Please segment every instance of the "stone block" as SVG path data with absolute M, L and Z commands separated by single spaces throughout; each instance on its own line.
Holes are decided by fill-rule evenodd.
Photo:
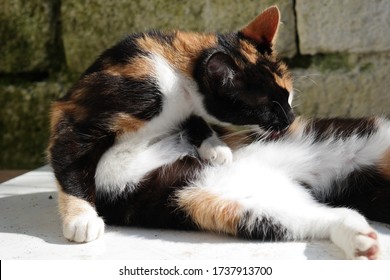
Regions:
M 292 0 L 264 1 L 233 1 L 223 0 L 211 1 L 207 0 L 191 1 L 181 1 L 159 0 L 150 1 L 144 0 L 127 1 L 123 0 L 114 1 L 92 0 L 79 1 L 73 0 L 63 0 L 61 9 L 63 29 L 63 39 L 68 67 L 72 70 L 79 73 L 86 69 L 103 50 L 111 46 L 127 34 L 152 29 L 178 29 L 196 31 L 230 31 L 237 30 L 253 18 L 262 10 L 273 4 L 278 4 L 281 10 L 283 24 L 280 29 L 280 35 L 278 39 L 277 48 L 282 55 L 291 57 L 296 53 L 295 38 L 295 25 Z
M 47 146 L 49 135 L 49 108 L 52 101 L 57 98 L 65 92 L 70 85 L 56 82 L 39 82 L 37 83 L 31 83 L 0 86 L 0 104 L 2 104 L 2 110 L 0 110 L 0 129 L 1 133 L 0 138 L 0 169 L 11 169 L 15 168 L 20 169 L 31 169 L 43 165 L 46 161 L 45 151 Z
M 49 67 L 48 52 L 47 48 L 53 40 L 54 36 L 52 19 L 53 1 L 49 0 L 33 0 L 29 1 L 17 0 L 12 1 L 0 1 L 0 72 L 7 73 L 15 73 L 37 71 L 45 71 Z
M 390 19 L 390 1 L 386 0 L 377 0 L 373 1 L 361 0 L 330 0 L 324 1 L 302 0 L 296 0 L 297 26 L 300 50 L 302 54 L 310 54 L 334 52 L 349 52 L 364 53 L 390 51 L 390 37 L 389 33 Z
M 305 116 L 314 117 L 358 117 L 374 115 L 390 116 L 390 79 L 387 77 L 390 72 L 390 53 L 385 53 L 374 55 L 351 55 L 335 63 L 336 58 L 332 57 L 332 63 L 328 64 L 325 57 L 318 61 L 314 61 L 312 66 L 307 69 L 297 69 L 293 70 L 294 78 L 294 86 L 296 94 L 294 104 L 297 113 Z M 338 70 L 334 69 L 337 64 Z

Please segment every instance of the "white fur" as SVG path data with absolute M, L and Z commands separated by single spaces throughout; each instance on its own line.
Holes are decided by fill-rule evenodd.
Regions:
M 294 95 L 294 91 L 292 89 L 289 93 L 288 102 L 291 107 L 292 105 Z
M 382 120 L 377 131 L 368 137 L 361 137 L 354 135 L 345 139 L 336 139 L 332 138 L 322 141 L 315 141 L 314 136 L 306 135 L 302 132 L 298 132 L 294 135 L 288 137 L 279 141 L 266 143 L 254 143 L 237 151 L 234 155 L 235 158 L 244 162 L 251 158 L 256 161 L 260 161 L 283 172 L 296 181 L 304 182 L 315 187 L 317 192 L 324 196 L 328 195 L 329 189 L 333 181 L 338 178 L 345 178 L 351 171 L 375 165 L 380 161 L 384 154 L 390 147 L 390 122 L 386 122 Z

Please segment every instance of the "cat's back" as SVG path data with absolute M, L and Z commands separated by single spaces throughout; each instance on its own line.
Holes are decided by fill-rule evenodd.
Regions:
M 147 32 L 128 35 L 112 47 L 103 52 L 95 62 L 84 72 L 83 76 L 87 76 L 94 73 L 103 72 L 110 75 L 137 78 L 144 78 L 155 74 L 155 68 L 158 63 L 158 59 L 162 59 L 173 68 L 185 75 L 191 77 L 194 65 L 201 54 L 206 50 L 217 46 L 217 38 L 216 34 L 179 31 L 167 31 L 165 32 L 153 30 Z

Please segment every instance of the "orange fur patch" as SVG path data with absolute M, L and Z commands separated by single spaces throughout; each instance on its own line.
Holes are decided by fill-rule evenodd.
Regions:
M 383 158 L 381 160 L 378 165 L 378 169 L 383 176 L 387 179 L 390 180 L 390 149 L 388 149 L 385 154 Z
M 201 51 L 207 48 L 215 46 L 217 42 L 215 35 L 182 32 L 176 31 L 172 45 L 166 44 L 162 44 L 153 38 L 145 36 L 137 40 L 138 46 L 149 52 L 157 54 L 165 58 L 168 62 L 185 75 L 192 78 L 193 69 L 195 60 L 199 55 Z
M 289 92 L 291 92 L 293 88 L 292 83 L 292 81 L 290 75 L 286 74 L 286 70 L 284 65 L 284 68 L 283 65 L 281 70 L 283 74 L 282 73 L 282 77 L 281 77 L 275 73 L 274 72 L 274 77 L 275 81 L 280 87 L 285 89 Z
M 241 218 L 242 208 L 238 203 L 224 199 L 223 199 L 200 188 L 193 188 L 185 188 L 177 193 L 177 202 L 180 208 L 186 211 L 186 212 L 201 229 L 206 230 L 225 233 L 233 235 L 237 234 L 238 225 Z
M 253 64 L 257 64 L 256 63 L 258 59 L 258 53 L 255 47 L 251 44 L 246 41 L 242 40 L 240 40 L 240 51 L 243 56 L 246 57 L 247 60 Z
M 76 121 L 80 121 L 84 120 L 87 116 L 87 110 L 83 107 L 76 104 L 71 101 L 67 101 L 65 102 L 57 102 L 52 105 L 51 118 L 51 127 L 52 131 L 59 122 L 63 117 L 65 113 L 72 115 L 72 116 Z
M 303 133 L 307 130 L 308 122 L 301 117 L 297 117 L 290 125 L 287 132 L 289 135 L 298 135 Z
M 118 134 L 122 134 L 126 132 L 131 132 L 136 131 L 144 125 L 144 121 L 138 119 L 128 114 L 122 113 L 117 113 L 112 119 L 111 129 Z
M 58 136 L 56 130 L 57 127 L 60 122 L 64 117 L 65 113 L 67 113 L 71 115 L 75 118 L 76 121 L 80 121 L 86 118 L 87 116 L 87 111 L 82 107 L 75 104 L 71 102 L 56 102 L 54 103 L 53 103 L 51 108 L 50 125 L 51 136 L 49 142 L 48 149 L 46 150 L 50 151 L 50 150 L 53 145 L 55 140 Z M 48 158 L 50 158 L 50 154 L 48 154 Z
M 84 214 L 82 213 L 91 213 L 91 211 L 95 212 L 96 214 L 96 211 L 93 205 L 92 205 L 88 202 L 84 200 L 71 195 L 65 193 L 60 186 L 59 184 L 58 186 L 58 206 L 61 217 L 64 223 L 68 223 L 67 222 L 72 220 L 76 217 L 82 215 Z
M 146 57 L 135 57 L 129 61 L 129 63 L 123 66 L 114 65 L 109 67 L 104 70 L 104 72 L 110 75 L 117 76 L 122 76 L 141 79 L 151 75 L 153 72 L 153 67 L 150 60 Z

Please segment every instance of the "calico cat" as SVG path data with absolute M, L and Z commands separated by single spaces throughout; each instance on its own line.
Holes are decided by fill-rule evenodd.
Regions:
M 377 259 L 379 255 L 379 246 L 376 232 L 371 228 L 362 214 L 370 219 L 390 224 L 390 121 L 378 118 L 358 119 L 329 119 L 306 121 L 299 119 L 293 123 L 285 134 L 276 139 L 268 134 L 254 136 L 246 131 L 230 134 L 226 128 L 216 129 L 234 151 L 234 159 L 231 165 L 210 165 L 200 161 L 189 147 L 186 139 L 179 132 L 163 139 L 148 148 L 151 158 L 162 157 L 187 150 L 187 154 L 182 154 L 182 158 L 151 172 L 135 187 L 120 194 L 114 198 L 102 193 L 96 195 L 96 209 L 100 216 L 109 224 L 212 231 L 244 238 L 267 240 L 285 240 L 330 239 L 345 252 L 348 259 Z M 120 164 L 112 156 L 113 164 Z M 120 154 L 121 150 L 115 149 L 115 154 Z M 106 153 L 113 153 L 114 149 L 109 149 Z
M 164 33 L 155 31 L 130 35 L 113 47 L 105 51 L 86 71 L 65 96 L 53 104 L 51 118 L 51 135 L 49 149 L 49 160 L 53 168 L 60 192 L 59 207 L 63 221 L 63 230 L 66 238 L 80 242 L 96 239 L 104 231 L 104 223 L 95 210 L 97 196 L 106 194 L 113 199 L 125 192 L 135 189 L 147 173 L 176 160 L 192 149 L 202 160 L 215 164 L 227 164 L 232 162 L 232 153 L 225 143 L 218 138 L 210 124 L 229 125 L 250 125 L 260 131 L 269 131 L 276 134 L 284 131 L 295 118 L 291 110 L 292 90 L 291 79 L 286 67 L 278 58 L 273 48 L 281 16 L 277 7 L 271 7 L 262 13 L 240 31 L 226 34 L 194 33 L 177 31 Z M 181 151 L 157 144 L 177 130 L 182 132 L 180 137 L 187 137 Z M 153 148 L 168 152 L 156 157 Z
M 390 223 L 390 121 L 382 119 L 341 120 L 337 119 L 306 121 L 298 120 L 291 124 L 293 117 L 290 106 L 292 97 L 291 79 L 284 65 L 278 62 L 272 47 L 279 23 L 279 12 L 275 6 L 264 12 L 239 32 L 230 34 L 164 33 L 155 32 L 131 36 L 103 54 L 86 72 L 65 97 L 53 105 L 50 152 L 50 158 L 59 186 L 59 207 L 63 222 L 63 230 L 65 238 L 78 242 L 92 241 L 103 234 L 105 224 L 134 225 L 146 227 L 205 230 L 246 238 L 266 240 L 295 240 L 329 238 L 343 250 L 350 259 L 377 259 L 379 254 L 377 235 L 360 213 L 344 207 L 356 208 L 369 219 Z M 225 124 L 250 125 L 250 130 L 230 131 Z

